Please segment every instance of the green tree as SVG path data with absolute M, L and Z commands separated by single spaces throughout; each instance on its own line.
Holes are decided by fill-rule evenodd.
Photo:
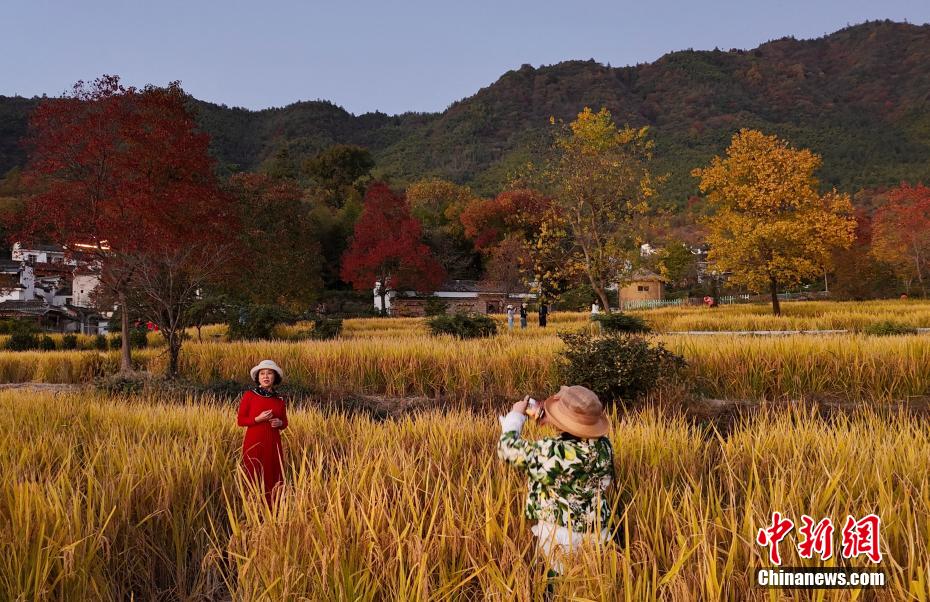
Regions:
M 305 161 L 303 165 L 303 173 L 307 176 L 329 204 L 335 207 L 341 207 L 345 202 L 348 190 L 354 188 L 358 194 L 362 191 L 370 178 L 371 171 L 375 164 L 370 152 L 365 148 L 353 145 L 336 144 Z
M 821 165 L 821 158 L 807 149 L 797 150 L 775 136 L 767 136 L 758 131 L 743 129 L 733 137 L 725 158 L 714 157 L 709 167 L 692 170 L 692 174 L 700 179 L 700 190 L 705 193 L 714 213 L 708 220 L 710 249 L 707 260 L 715 263 L 718 270 L 731 273 L 730 280 L 758 292 L 768 290 L 771 295 L 774 315 L 781 315 L 777 288 L 795 285 L 806 279 L 822 275 L 831 262 L 833 250 L 848 247 L 854 239 L 856 225 L 849 197 L 834 190 L 821 196 L 814 173 Z
M 427 178 L 415 182 L 408 187 L 406 192 L 412 215 L 421 221 L 424 239 L 449 275 L 454 278 L 475 278 L 480 270 L 480 258 L 465 235 L 460 218 L 464 209 L 478 199 L 469 187 L 458 185 L 448 181 L 436 178 Z
M 665 278 L 674 288 L 686 288 L 697 281 L 697 262 L 695 256 L 687 245 L 679 241 L 669 243 L 657 252 L 656 262 L 659 274 Z

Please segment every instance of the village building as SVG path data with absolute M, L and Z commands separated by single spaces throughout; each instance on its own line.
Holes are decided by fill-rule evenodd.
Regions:
M 78 262 L 74 259 L 66 256 L 65 248 L 59 245 L 49 244 L 36 244 L 26 247 L 17 242 L 13 246 L 11 254 L 12 261 L 23 262 L 27 262 L 33 264 L 41 264 L 77 266 Z
M 31 245 L 27 247 L 16 243 L 11 252 L 12 260 L 0 260 L 0 319 L 16 319 L 34 322 L 41 330 L 68 333 L 97 334 L 107 332 L 107 319 L 93 308 L 92 292 L 99 280 L 84 263 L 67 256 L 63 247 L 56 245 Z
M 536 295 L 524 287 L 520 287 L 507 291 L 508 287 L 501 283 L 471 280 L 451 280 L 446 282 L 435 292 L 428 294 L 418 294 L 414 291 L 391 291 L 384 297 L 389 315 L 401 317 L 421 317 L 427 315 L 427 305 L 437 305 L 444 306 L 446 313 L 456 313 L 460 312 L 489 314 L 504 313 L 508 304 L 518 305 L 523 302 L 528 302 L 536 299 Z M 374 308 L 381 312 L 381 300 L 376 286 L 374 297 Z
M 634 304 L 645 301 L 661 301 L 664 297 L 664 291 L 665 283 L 663 277 L 649 270 L 640 269 L 633 272 L 630 282 L 619 288 L 619 305 L 621 310 L 628 304 Z

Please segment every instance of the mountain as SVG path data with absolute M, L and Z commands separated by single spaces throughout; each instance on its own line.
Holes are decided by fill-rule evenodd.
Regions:
M 731 135 L 743 126 L 782 136 L 797 146 L 807 147 L 823 155 L 822 185 L 848 191 L 895 184 L 903 180 L 930 182 L 930 27 L 883 21 L 852 26 L 815 40 L 778 39 L 751 50 L 680 51 L 667 54 L 653 63 L 616 68 L 589 61 L 572 61 L 536 68 L 526 65 L 504 74 L 498 81 L 440 113 L 366 114 L 356 116 L 327 101 L 301 102 L 281 108 L 253 111 L 194 101 L 202 127 L 212 135 L 214 152 L 222 165 L 232 169 L 257 169 L 285 148 L 292 157 L 312 154 L 334 143 L 351 143 L 369 147 L 377 160 L 377 172 L 401 184 L 430 174 L 469 184 L 484 195 L 497 192 L 513 167 L 530 157 L 544 144 L 550 116 L 570 121 L 585 106 L 609 108 L 619 123 L 650 126 L 657 145 L 656 171 L 669 174 L 664 197 L 678 206 L 698 191 L 689 171 L 725 149 Z M 25 161 L 17 140 L 25 133 L 27 115 L 39 100 L 0 96 L 0 174 Z

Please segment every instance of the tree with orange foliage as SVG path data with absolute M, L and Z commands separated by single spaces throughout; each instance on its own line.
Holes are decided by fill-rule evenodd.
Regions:
M 710 250 L 707 258 L 722 272 L 731 272 L 730 280 L 758 292 L 770 291 L 774 316 L 781 314 L 777 288 L 796 284 L 804 279 L 822 275 L 830 263 L 835 250 L 848 248 L 853 240 L 856 225 L 849 196 L 832 191 L 821 196 L 814 173 L 821 165 L 821 158 L 807 149 L 793 149 L 786 142 L 754 130 L 743 129 L 733 137 L 725 158 L 715 157 L 708 167 L 694 170 L 692 174 L 700 179 L 700 188 L 706 195 L 715 212 L 708 220 Z

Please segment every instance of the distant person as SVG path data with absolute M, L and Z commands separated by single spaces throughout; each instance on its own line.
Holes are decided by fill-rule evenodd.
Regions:
M 238 414 L 238 426 L 247 428 L 243 443 L 242 465 L 248 479 L 254 483 L 260 484 L 263 488 L 266 501 L 269 505 L 275 501 L 280 487 L 283 483 L 281 430 L 288 427 L 285 401 L 274 389 L 283 379 L 283 371 L 274 361 L 264 360 L 250 370 L 250 375 L 256 386 L 244 394 L 241 399 Z
M 594 326 L 598 333 L 601 333 L 603 328 L 602 324 L 598 318 L 601 312 L 600 307 L 596 300 L 591 306 L 591 320 Z
M 527 305 L 524 301 L 521 305 L 519 312 L 520 318 L 520 325 L 521 329 L 527 329 L 528 312 Z
M 507 415 L 499 418 L 502 430 L 498 445 L 498 455 L 505 462 L 526 473 L 528 480 L 528 493 L 525 508 L 525 517 L 537 523 L 531 529 L 536 538 L 537 551 L 547 560 L 550 594 L 554 579 L 562 573 L 566 557 L 580 548 L 583 543 L 606 542 L 610 534 L 611 512 L 605 493 L 614 479 L 613 452 L 608 435 L 610 425 L 602 404 L 594 392 L 582 386 L 562 386 L 558 392 L 529 410 L 539 425 L 555 427 L 559 434 L 533 441 L 521 438 L 521 431 L 527 417 L 529 397 L 514 404 Z
M 900 297 L 901 300 L 906 300 L 908 299 L 908 295 L 906 293 L 902 293 Z
M 547 319 L 549 311 L 548 304 L 544 303 L 540 305 L 539 312 L 538 317 L 539 315 L 539 327 L 547 327 Z
M 514 326 L 515 310 L 512 304 L 508 304 L 506 310 L 508 327 L 509 331 L 513 331 Z

